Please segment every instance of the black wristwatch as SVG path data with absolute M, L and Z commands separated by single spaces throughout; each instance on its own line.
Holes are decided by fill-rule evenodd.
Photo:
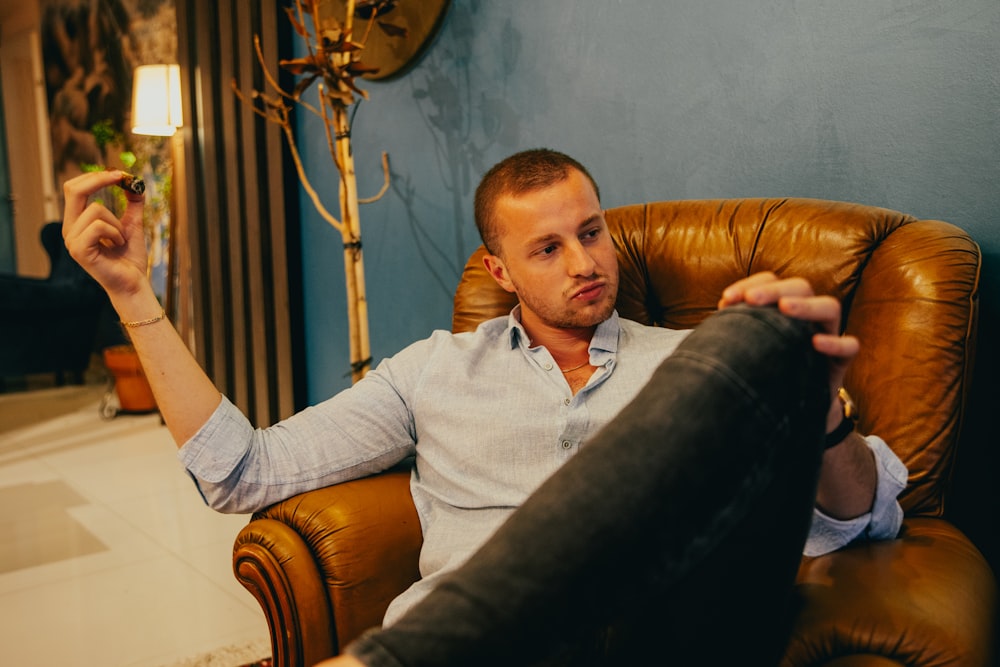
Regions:
M 841 402 L 843 409 L 843 418 L 839 425 L 831 432 L 825 436 L 825 449 L 829 449 L 843 442 L 851 432 L 855 430 L 858 418 L 858 411 L 856 405 L 850 395 L 843 386 L 837 391 L 837 397 Z

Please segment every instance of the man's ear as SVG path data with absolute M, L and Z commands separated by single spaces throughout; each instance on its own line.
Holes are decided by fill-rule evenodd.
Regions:
M 485 267 L 488 272 L 498 284 L 502 288 L 506 291 L 511 293 L 515 292 L 514 285 L 510 279 L 506 268 L 501 258 L 491 254 L 487 254 L 483 256 L 483 262 Z

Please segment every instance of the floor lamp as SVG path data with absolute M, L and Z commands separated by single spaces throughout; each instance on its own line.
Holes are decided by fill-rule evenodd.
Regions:
M 191 273 L 179 264 L 187 261 L 187 252 L 178 255 L 178 250 L 185 248 L 186 228 L 178 198 L 178 188 L 183 182 L 183 166 L 181 162 L 183 151 L 182 136 L 176 132 L 183 124 L 179 66 L 175 64 L 154 64 L 135 67 L 133 78 L 132 115 L 132 133 L 136 134 L 168 137 L 170 144 L 171 176 L 171 192 L 169 206 L 165 298 L 164 309 L 188 345 L 192 347 L 189 285 L 187 278 Z

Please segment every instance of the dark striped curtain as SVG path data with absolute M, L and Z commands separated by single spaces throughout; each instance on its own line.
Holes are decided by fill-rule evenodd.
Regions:
M 259 34 L 267 63 L 273 73 L 280 53 L 289 52 L 291 35 L 287 19 L 277 0 L 177 0 L 178 54 L 185 100 L 185 121 L 176 181 L 178 262 L 177 267 L 178 312 L 174 317 L 202 365 L 219 387 L 256 425 L 265 426 L 296 411 L 304 400 L 301 321 L 301 297 L 296 180 L 280 130 L 254 114 L 233 93 L 230 82 L 236 80 L 245 94 L 265 86 L 253 47 L 253 36 Z

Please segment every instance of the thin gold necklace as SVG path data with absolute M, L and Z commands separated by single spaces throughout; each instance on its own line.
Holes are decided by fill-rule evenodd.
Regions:
M 580 365 L 566 370 L 560 369 L 563 374 L 569 373 L 584 367 L 585 366 L 589 365 L 589 358 L 588 361 L 587 361 Z

